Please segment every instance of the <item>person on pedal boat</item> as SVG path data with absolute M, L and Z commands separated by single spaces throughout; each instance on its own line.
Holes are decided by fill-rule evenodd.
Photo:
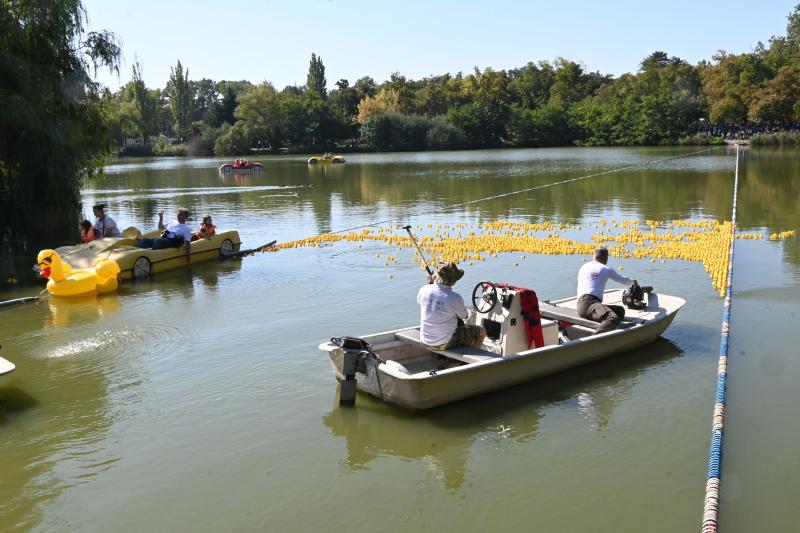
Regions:
M 427 284 L 420 289 L 417 296 L 417 302 L 420 306 L 421 311 L 420 332 L 420 340 L 432 348 L 444 350 L 458 346 L 472 346 L 480 348 L 486 336 L 486 330 L 480 326 L 463 324 L 469 314 L 462 297 L 457 293 L 453 291 L 452 286 L 464 275 L 464 271 L 458 268 L 455 263 L 448 263 L 440 266 L 431 279 L 432 283 Z
M 93 206 L 93 212 L 96 218 L 94 226 L 95 230 L 96 238 L 111 237 L 122 237 L 121 232 L 112 218 L 106 214 L 105 204 L 98 204 Z
M 616 305 L 604 305 L 602 300 L 606 285 L 609 279 L 628 286 L 636 281 L 620 274 L 612 267 L 607 266 L 608 258 L 608 250 L 604 247 L 600 247 L 594 250 L 592 261 L 583 265 L 578 272 L 577 297 L 578 295 L 577 307 L 578 315 L 586 319 L 601 323 L 595 334 L 615 330 L 626 313 L 624 307 Z
M 165 225 L 163 219 L 164 213 L 162 210 L 159 214 L 158 228 L 163 231 L 161 237 L 153 238 L 142 238 L 138 244 L 139 248 L 163 249 L 173 247 L 183 247 L 188 261 L 190 259 L 192 230 L 185 224 L 189 217 L 189 211 L 181 207 L 176 215 L 176 219 Z
M 216 225 L 213 224 L 213 220 L 210 214 L 208 214 L 203 217 L 201 224 L 199 226 L 197 231 L 192 235 L 191 240 L 195 241 L 203 238 L 208 239 L 214 236 L 216 231 Z

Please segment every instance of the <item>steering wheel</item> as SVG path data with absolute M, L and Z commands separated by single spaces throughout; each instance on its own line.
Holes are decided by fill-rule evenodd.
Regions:
M 486 281 L 482 281 L 475 286 L 472 293 L 472 302 L 475 309 L 481 313 L 487 313 L 494 307 L 498 300 L 498 295 L 496 286 L 492 282 Z

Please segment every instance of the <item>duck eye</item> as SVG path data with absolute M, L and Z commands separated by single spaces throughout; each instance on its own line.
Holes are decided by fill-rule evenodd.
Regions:
M 42 263 L 46 265 L 50 265 L 52 261 L 52 259 L 51 257 L 47 257 L 43 259 Z

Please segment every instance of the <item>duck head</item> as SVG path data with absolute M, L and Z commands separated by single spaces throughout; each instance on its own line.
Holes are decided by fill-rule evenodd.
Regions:
M 40 251 L 37 257 L 37 263 L 41 270 L 42 277 L 51 279 L 57 282 L 65 278 L 63 263 L 58 253 L 50 249 L 46 249 L 41 251 Z

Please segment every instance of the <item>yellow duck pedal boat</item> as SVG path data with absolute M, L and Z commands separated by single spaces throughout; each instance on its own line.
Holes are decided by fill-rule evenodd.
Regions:
M 106 259 L 100 261 L 90 268 L 73 269 L 71 265 L 63 262 L 60 255 L 55 251 L 48 248 L 39 252 L 37 260 L 42 276 L 49 279 L 47 289 L 50 294 L 56 296 L 76 296 L 96 293 L 100 294 L 115 291 L 118 286 L 117 276 L 120 272 L 120 267 L 115 261 Z

